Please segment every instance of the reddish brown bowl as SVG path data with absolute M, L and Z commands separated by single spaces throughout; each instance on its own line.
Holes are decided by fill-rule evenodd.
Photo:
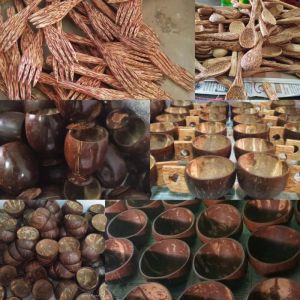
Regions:
M 162 201 L 146 200 L 126 200 L 126 205 L 128 209 L 138 209 L 144 211 L 149 218 L 154 218 L 158 215 L 163 211 L 163 208 Z
M 194 157 L 196 157 L 206 155 L 212 155 L 221 156 L 229 158 L 231 153 L 231 144 L 230 140 L 226 136 L 218 134 L 214 135 L 201 135 L 196 137 L 192 142 L 193 152 Z
M 295 103 L 296 104 L 294 100 L 276 100 L 272 101 L 271 105 L 271 109 L 276 109 L 276 108 L 281 106 L 288 107 L 295 107 Z
M 221 134 L 225 136 L 227 135 L 227 132 L 225 124 L 220 122 L 203 122 L 201 123 L 196 125 L 195 132 L 196 136 L 202 135 Z
M 188 287 L 178 299 L 179 300 L 208 300 L 206 299 L 213 300 L 233 300 L 235 299 L 230 289 L 223 284 L 219 282 L 213 281 L 207 281 L 203 282 L 200 282 Z
M 217 204 L 207 208 L 201 212 L 196 221 L 196 230 L 198 238 L 204 243 L 205 243 L 212 239 L 219 238 L 223 238 L 227 237 L 236 239 L 240 237 L 243 229 L 243 224 L 241 215 L 237 208 L 231 205 L 227 204 Z
M 252 107 L 253 108 L 248 108 L 238 107 L 240 108 L 236 108 L 232 109 L 232 115 L 234 116 L 243 114 L 248 115 L 258 115 L 258 111 L 257 109 Z
M 185 108 L 181 107 L 167 107 L 164 111 L 165 113 L 170 114 L 177 115 L 188 116 L 189 114 L 189 110 Z
M 138 209 L 130 209 L 122 212 L 116 216 L 108 223 L 106 231 L 108 236 L 111 238 L 124 238 L 128 239 L 132 241 L 136 247 L 140 247 L 146 243 L 149 237 L 150 231 L 150 224 L 147 215 L 142 211 Z
M 200 279 L 205 280 L 213 280 L 227 282 L 231 282 L 236 281 L 240 279 L 245 276 L 247 266 L 247 262 L 245 253 L 242 245 L 235 240 L 227 238 L 220 238 L 211 240 L 199 248 L 194 257 L 193 264 L 193 269 L 195 273 Z
M 106 215 L 108 219 L 112 219 L 113 217 L 126 210 L 127 209 L 124 201 L 120 200 L 106 200 L 105 205 L 105 215 Z
M 300 223 L 300 201 L 299 199 L 296 203 L 296 207 L 295 212 L 296 221 L 297 221 L 299 225 Z
M 173 124 L 175 123 L 169 122 L 160 122 L 162 123 L 156 122 L 158 123 L 151 123 L 150 126 L 150 133 L 162 133 L 171 135 L 175 139 L 177 138 L 178 134 L 178 130 L 176 125 Z
M 251 234 L 247 243 L 247 247 L 250 263 L 258 274 L 263 275 L 269 275 L 290 270 L 296 268 L 298 264 L 300 256 L 300 234 L 295 230 L 286 226 L 278 225 L 260 227 L 258 230 Z
M 184 207 L 194 212 L 197 212 L 200 206 L 201 202 L 201 200 L 197 199 L 193 200 L 163 200 L 162 203 L 164 207 L 166 210 L 178 207 Z
M 246 193 L 249 196 L 255 199 L 272 199 L 283 191 L 286 185 L 288 179 L 289 173 L 289 167 L 285 161 L 281 161 L 278 157 L 273 156 L 269 154 L 257 153 L 252 152 L 243 155 L 239 157 L 237 165 L 237 175 L 240 186 Z
M 233 118 L 233 122 L 234 126 L 238 125 L 239 124 L 243 124 L 250 125 L 260 123 L 262 123 L 262 119 L 258 116 L 257 115 L 241 114 L 242 115 L 237 115 Z
M 165 211 L 155 218 L 152 225 L 152 234 L 155 240 L 174 239 L 179 239 L 183 240 L 187 242 L 192 242 L 193 238 L 194 238 L 196 233 L 194 225 L 195 223 L 195 217 L 193 213 L 189 209 L 181 207 L 176 207 L 178 208 L 173 208 Z
M 247 299 L 248 300 L 264 300 L 268 299 L 273 300 L 279 300 L 300 299 L 300 285 L 298 282 L 285 278 L 270 278 L 272 279 L 267 279 L 260 282 L 251 290 Z
M 278 201 L 270 200 L 251 200 L 247 201 L 244 207 L 244 222 L 247 227 L 249 231 L 253 232 L 263 226 L 276 225 L 280 225 L 287 224 L 290 220 L 292 216 L 293 212 L 293 206 L 291 201 L 287 200 L 276 200 Z
M 236 159 L 238 159 L 241 155 L 252 152 L 256 153 L 275 154 L 275 146 L 270 142 L 264 139 L 258 138 L 244 138 L 236 141 L 234 147 L 234 151 Z
M 284 126 L 284 137 L 285 141 L 287 139 L 300 140 L 300 123 L 294 124 L 296 123 L 286 123 Z
M 275 116 L 286 115 L 300 115 L 300 109 L 298 108 L 296 108 L 292 106 L 280 106 L 275 108 Z
M 133 244 L 130 240 L 126 239 L 121 239 L 107 239 L 105 242 L 105 250 L 104 254 L 105 256 L 105 281 L 108 282 L 112 281 L 121 280 L 129 277 L 135 272 L 136 266 L 136 256 L 135 249 Z
M 157 175 L 158 177 L 156 163 L 155 159 L 151 154 L 150 156 L 150 187 L 155 186 L 157 181 Z
M 201 199 L 217 199 L 223 197 L 233 186 L 235 181 L 236 175 L 235 164 L 228 159 L 220 156 L 202 156 L 197 158 L 190 161 L 186 167 L 185 172 L 185 176 L 188 187 L 190 191 L 196 198 Z
M 164 161 L 169 161 L 173 159 L 174 155 L 174 139 L 171 135 L 159 133 L 151 133 L 150 138 L 150 152 L 157 162 Z
M 265 124 L 258 123 L 256 124 L 249 124 L 251 125 L 243 124 L 239 124 L 233 127 L 233 135 L 235 140 L 238 140 L 244 138 L 260 138 L 264 139 L 269 140 L 269 127 Z
M 169 239 L 160 241 L 154 243 L 145 250 L 142 255 L 139 262 L 139 269 L 141 274 L 149 281 L 158 281 L 162 283 L 172 284 L 176 284 L 185 280 L 190 269 L 190 264 L 191 252 L 188 244 L 181 240 L 177 239 Z
M 170 293 L 167 288 L 162 285 L 158 283 L 153 282 L 149 282 L 147 283 L 139 284 L 139 285 L 135 287 L 125 296 L 124 300 L 162 300 L 160 299 L 167 300 L 172 300 L 172 297 Z
M 208 207 L 219 204 L 225 203 L 229 202 L 228 201 L 224 199 L 225 200 L 215 200 L 211 199 L 209 200 L 203 200 L 203 204 L 204 203 L 206 207 Z
M 155 118 L 156 122 L 171 122 L 178 126 L 185 126 L 186 124 L 186 122 L 184 116 L 180 115 L 170 114 L 163 114 L 159 115 Z
M 215 113 L 211 112 L 213 113 L 201 113 L 199 117 L 201 122 L 219 122 L 226 123 L 227 120 L 227 116 L 224 114 Z

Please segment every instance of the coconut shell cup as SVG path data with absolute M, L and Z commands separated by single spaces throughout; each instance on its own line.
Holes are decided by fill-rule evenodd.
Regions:
M 191 252 L 188 244 L 181 240 L 177 239 L 169 239 L 156 242 L 149 246 L 142 254 L 139 263 L 139 269 L 141 274 L 146 280 L 151 281 L 158 281 L 165 284 L 169 284 L 174 285 L 186 280 L 190 267 Z
M 164 161 L 169 161 L 173 159 L 174 155 L 174 139 L 171 135 L 159 133 L 152 133 L 150 137 L 150 152 L 157 162 Z
M 112 219 L 113 217 L 126 210 L 127 209 L 124 201 L 120 200 L 107 200 L 105 204 L 105 215 L 106 215 L 108 219 Z
M 239 280 L 244 277 L 246 272 L 247 266 L 247 262 L 245 253 L 243 248 L 241 244 L 236 241 L 232 239 L 226 238 L 220 238 L 211 240 L 199 248 L 194 257 L 193 264 L 193 269 L 196 275 L 202 280 L 211 280 L 220 281 L 228 283 L 233 283 Z
M 291 115 L 283 114 L 278 117 L 278 124 L 276 125 L 280 126 L 284 126 L 287 123 L 291 123 L 296 124 L 300 123 L 300 115 Z
M 206 155 L 213 155 L 225 157 L 229 158 L 231 153 L 231 144 L 230 139 L 223 135 L 219 135 L 215 134 L 217 135 L 204 135 L 198 136 L 192 141 L 193 153 L 194 157 L 196 157 Z
M 195 223 L 195 217 L 193 213 L 189 209 L 181 207 L 176 207 L 178 208 L 173 208 L 165 211 L 155 218 L 152 225 L 152 234 L 155 240 L 160 241 L 158 240 L 171 239 L 180 239 L 185 241 L 190 244 L 194 239 L 196 233 L 194 225 Z
M 250 125 L 244 124 L 239 124 L 233 127 L 233 136 L 235 141 L 236 141 L 243 138 L 261 138 L 267 140 L 269 140 L 269 127 L 265 124 L 258 123 L 256 124 L 248 124 Z
M 286 123 L 284 126 L 284 139 L 300 140 L 300 123 L 295 124 L 293 123 Z
M 257 274 L 264 275 L 272 275 L 291 270 L 297 267 L 300 256 L 300 235 L 295 229 L 280 225 L 269 226 L 261 227 L 250 236 L 247 243 L 247 248 L 250 262 Z
M 298 108 L 292 107 L 294 106 L 280 106 L 275 108 L 275 116 L 279 116 L 283 114 L 290 115 L 300 115 L 300 109 Z
M 243 224 L 241 215 L 237 208 L 231 205 L 227 204 L 217 204 L 207 208 L 201 212 L 197 219 L 196 224 L 196 230 L 198 238 L 204 243 L 205 243 L 212 239 L 219 238 L 223 238 L 227 237 L 236 239 L 240 237 L 243 229 Z
M 207 106 L 210 107 L 221 107 L 226 108 L 226 113 L 228 116 L 229 108 L 229 103 L 225 101 L 221 100 L 223 101 L 211 101 L 207 103 Z
M 238 108 L 233 108 L 232 111 L 232 115 L 234 116 L 243 114 L 250 115 L 258 115 L 258 111 L 257 109 L 252 107 L 253 108 L 244 108 L 240 107 Z
M 221 114 L 212 112 L 207 112 L 209 113 L 201 113 L 199 117 L 201 122 L 220 122 L 225 124 L 227 120 L 227 116 L 225 114 Z
M 246 300 L 261 300 L 270 299 L 283 300 L 296 299 L 300 299 L 300 285 L 298 282 L 285 278 L 270 278 L 272 279 L 267 279 L 260 282 L 251 290 Z
M 186 167 L 185 172 L 185 176 L 188 187 L 190 191 L 196 198 L 201 199 L 218 199 L 224 196 L 233 186 L 235 181 L 236 175 L 235 164 L 228 159 L 220 156 L 208 155 L 210 156 L 202 156 L 197 158 L 190 161 Z
M 251 102 L 241 101 L 230 101 L 229 104 L 231 109 L 238 108 L 250 108 L 254 107 L 254 106 Z
M 184 117 L 189 115 L 189 110 L 187 108 L 179 107 L 174 107 L 170 106 L 172 107 L 167 107 L 164 111 L 165 113 L 170 114 L 176 115 L 180 115 L 184 116 Z
M 207 281 L 203 282 L 200 282 L 188 287 L 178 299 L 179 300 L 203 300 L 207 299 L 212 300 L 233 300 L 235 299 L 230 289 L 223 284 L 219 282 L 213 281 Z
M 146 213 L 147 216 L 151 219 L 152 219 L 159 215 L 163 210 L 163 208 L 162 201 L 141 200 L 126 200 L 126 205 L 128 209 L 137 209 L 141 210 Z
M 178 135 L 178 130 L 176 125 L 175 125 L 171 122 L 160 122 L 162 123 L 156 122 L 158 123 L 151 123 L 150 126 L 150 133 L 161 133 L 170 135 L 175 139 L 177 139 Z
M 245 138 L 237 140 L 234 146 L 234 151 L 236 159 L 238 159 L 241 155 L 252 152 L 256 153 L 275 154 L 275 146 L 270 142 L 264 139 L 258 138 Z
M 216 200 L 210 199 L 208 200 L 203 200 L 204 205 L 207 207 L 209 207 L 215 205 L 224 203 L 225 204 L 229 202 L 230 201 L 223 199 L 225 200 Z
M 270 200 L 250 200 L 245 203 L 244 209 L 244 222 L 247 227 L 249 231 L 253 232 L 264 226 L 277 225 L 282 225 L 286 224 L 290 221 L 293 214 L 293 206 L 291 201 L 287 200 L 280 200 L 276 201 Z
M 136 269 L 136 252 L 133 244 L 130 240 L 126 239 L 109 239 L 105 241 L 105 253 L 104 251 L 105 259 L 105 281 L 107 282 L 123 280 L 132 276 Z
M 175 124 L 177 126 L 185 126 L 186 124 L 185 117 L 181 115 L 169 114 L 163 114 L 156 116 L 155 121 L 158 122 L 171 122 Z
M 240 186 L 245 192 L 249 196 L 255 199 L 271 199 L 275 197 L 283 191 L 286 185 L 288 179 L 289 173 L 289 167 L 285 161 L 281 161 L 278 157 L 273 156 L 269 154 L 257 153 L 252 152 L 243 155 L 239 157 L 237 165 L 237 175 Z
M 197 212 L 200 206 L 201 202 L 201 200 L 197 199 L 193 200 L 163 200 L 162 203 L 164 207 L 166 210 L 175 208 L 182 207 L 186 208 L 194 212 Z
M 172 297 L 170 293 L 167 288 L 162 285 L 158 283 L 153 282 L 150 282 L 146 283 L 140 284 L 132 289 L 124 298 L 124 300 L 131 300 L 135 299 L 144 300 L 150 300 L 148 299 L 155 300 L 163 299 L 166 300 L 172 300 Z
M 296 103 L 294 100 L 275 100 L 273 101 L 272 101 L 271 105 L 271 109 L 276 109 L 278 107 L 295 107 Z
M 171 101 L 171 106 L 174 107 L 181 107 L 187 109 L 193 109 L 194 106 L 192 101 L 188 100 L 173 100 L 175 101 Z
M 227 130 L 225 124 L 220 122 L 203 122 L 201 123 L 196 125 L 195 131 L 195 135 L 197 136 L 202 135 L 223 134 L 221 135 L 227 136 Z
M 260 123 L 262 123 L 262 119 L 258 116 L 257 115 L 241 114 L 242 115 L 237 115 L 233 118 L 233 122 L 234 126 L 238 125 L 239 124 L 243 124 L 250 125 Z
M 142 211 L 138 209 L 130 209 L 122 212 L 116 216 L 108 223 L 106 231 L 107 231 L 107 235 L 111 238 L 124 238 L 128 239 L 132 241 L 136 247 L 140 247 L 146 243 L 149 237 L 150 233 L 150 224 L 147 215 Z

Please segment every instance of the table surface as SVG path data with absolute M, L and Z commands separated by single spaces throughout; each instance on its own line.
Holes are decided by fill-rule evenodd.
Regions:
M 246 276 L 240 284 L 236 287 L 231 289 L 235 297 L 235 300 L 246 300 L 248 294 L 254 285 L 255 285 L 265 278 L 256 274 L 254 270 L 250 264 L 248 264 L 248 270 Z M 115 299 L 120 300 L 124 298 L 129 291 L 139 284 L 146 282 L 146 281 L 139 272 L 138 269 L 136 273 L 132 278 L 125 281 L 120 282 L 116 283 L 109 283 L 109 287 L 115 297 Z M 178 298 L 184 290 L 187 287 L 195 283 L 199 282 L 191 267 L 190 271 L 185 282 L 175 287 L 168 287 L 171 293 L 174 300 L 178 299 Z M 300 280 L 300 266 L 294 270 L 279 276 L 286 277 L 293 279 L 299 282 Z M 246 243 L 250 235 L 250 233 L 244 224 L 243 232 L 239 240 L 245 249 Z M 191 248 L 193 255 L 198 248 L 202 245 L 202 242 L 195 237 L 195 242 Z M 143 251 L 147 247 L 154 242 L 154 238 L 150 237 L 147 244 L 143 248 L 138 251 L 138 258 L 140 258 Z M 300 225 L 296 223 L 294 216 L 289 226 L 295 229 L 300 233 Z M 238 201 L 234 203 L 241 213 L 246 202 Z M 203 203 L 199 207 L 198 211 L 195 215 L 197 216 L 205 207 Z

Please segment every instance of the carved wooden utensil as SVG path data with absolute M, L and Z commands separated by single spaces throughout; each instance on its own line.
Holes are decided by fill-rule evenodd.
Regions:
M 262 62 L 262 52 L 263 38 L 261 37 L 259 41 L 255 47 L 250 50 L 242 57 L 241 62 L 241 66 L 243 70 L 247 71 L 259 68 Z
M 260 1 L 263 9 L 261 15 L 264 22 L 270 25 L 276 25 L 276 20 L 275 18 L 269 10 L 267 9 L 263 0 Z
M 255 25 L 256 13 L 258 4 L 258 0 L 253 0 L 252 8 L 249 21 L 247 25 L 241 34 L 239 39 L 240 45 L 244 48 L 252 48 L 256 45 L 258 37 L 255 29 Z
M 239 52 L 238 55 L 237 70 L 235 79 L 232 85 L 229 89 L 226 95 L 225 100 L 247 100 L 247 94 L 244 88 L 244 86 L 241 71 L 241 60 L 243 55 L 242 52 Z

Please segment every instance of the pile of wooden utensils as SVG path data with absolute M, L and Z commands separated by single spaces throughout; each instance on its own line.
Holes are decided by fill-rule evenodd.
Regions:
M 233 7 L 220 7 L 196 4 L 195 22 L 196 34 L 196 55 L 195 68 L 198 72 L 196 76 L 196 83 L 213 77 L 220 83 L 229 89 L 226 96 L 226 100 L 246 100 L 247 96 L 242 79 L 264 72 L 286 72 L 300 77 L 300 8 L 291 5 L 278 0 L 272 0 L 265 2 L 261 0 L 252 0 L 250 4 L 242 4 L 236 0 L 232 0 Z M 264 87 L 269 98 L 275 100 L 277 96 L 270 84 L 266 83 Z M 227 77 L 234 77 L 233 82 Z

